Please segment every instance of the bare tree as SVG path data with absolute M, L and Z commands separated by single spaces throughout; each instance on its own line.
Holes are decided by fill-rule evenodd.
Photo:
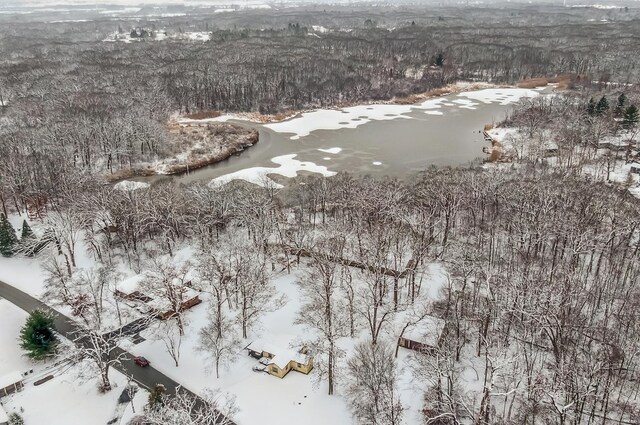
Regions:
M 178 389 L 176 395 L 170 398 L 164 403 L 152 409 L 147 410 L 142 417 L 137 417 L 132 420 L 132 424 L 143 425 L 233 425 L 233 421 L 232 417 L 237 413 L 237 408 L 234 400 L 227 395 L 223 395 L 218 392 L 207 391 L 202 396 L 198 397 L 182 389 Z
M 376 345 L 365 342 L 358 344 L 355 349 L 353 356 L 347 361 L 348 368 L 351 380 L 347 388 L 346 395 L 354 413 L 359 423 L 377 425 L 397 425 L 401 423 L 404 409 L 400 401 L 398 392 L 396 387 L 397 383 L 396 369 L 392 347 L 384 342 L 380 341 Z

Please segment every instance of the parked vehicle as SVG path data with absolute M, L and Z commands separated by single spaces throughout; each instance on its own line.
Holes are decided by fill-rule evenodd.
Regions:
M 141 356 L 137 356 L 133 358 L 133 360 L 138 366 L 145 367 L 150 365 L 150 363 L 145 357 Z

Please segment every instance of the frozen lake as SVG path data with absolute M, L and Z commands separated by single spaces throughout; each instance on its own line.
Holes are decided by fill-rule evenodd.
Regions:
M 536 97 L 542 90 L 499 88 L 450 95 L 411 105 L 362 105 L 341 109 L 321 110 L 305 113 L 285 121 L 266 125 L 228 120 L 257 128 L 260 132 L 260 142 L 242 153 L 220 163 L 178 176 L 155 176 L 136 179 L 149 182 L 171 179 L 184 183 L 195 181 L 226 181 L 241 179 L 260 184 L 267 176 L 280 184 L 299 173 L 315 173 L 330 176 L 340 171 L 347 171 L 360 174 L 402 176 L 432 166 L 462 165 L 484 157 L 482 129 L 485 125 L 501 121 L 517 101 L 524 97 Z

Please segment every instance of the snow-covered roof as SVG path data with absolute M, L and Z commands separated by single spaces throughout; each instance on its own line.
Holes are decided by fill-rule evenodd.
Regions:
M 434 347 L 438 345 L 438 341 L 445 327 L 445 320 L 432 316 L 427 316 L 417 324 L 408 327 L 403 334 L 403 338 L 428 345 Z
M 24 379 L 23 378 L 22 374 L 18 371 L 13 371 L 13 372 L 0 376 L 0 389 L 3 389 L 10 386 L 22 381 Z
M 261 340 L 256 340 L 247 346 L 256 351 L 265 352 L 275 356 L 269 360 L 269 364 L 274 364 L 280 368 L 285 368 L 291 360 L 299 363 L 306 364 L 308 360 L 308 356 L 295 349 L 269 341 Z
M 135 275 L 125 279 L 117 283 L 116 288 L 120 291 L 126 294 L 130 294 L 138 290 L 138 286 L 144 277 L 143 273 L 138 275 Z
M 9 419 L 7 412 L 6 412 L 2 406 L 1 404 L 0 407 L 0 424 L 7 423 L 8 423 Z
M 162 297 L 158 297 L 146 302 L 148 306 L 159 311 L 167 311 L 172 310 L 173 306 L 171 304 L 166 298 Z M 194 298 L 200 294 L 193 289 L 185 286 L 183 288 L 182 301 L 185 302 L 190 300 Z

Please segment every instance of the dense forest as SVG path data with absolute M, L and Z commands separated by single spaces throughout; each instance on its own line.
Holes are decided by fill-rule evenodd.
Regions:
M 359 424 L 401 425 L 405 408 L 397 393 L 393 324 L 404 315 L 433 315 L 447 323 L 440 344 L 426 355 L 416 355 L 410 367 L 417 380 L 425 384 L 419 413 L 424 424 L 634 424 L 639 422 L 640 229 L 638 200 L 628 190 L 633 180 L 611 184 L 616 167 L 638 159 L 637 149 L 640 65 L 637 59 L 640 10 L 517 5 L 509 7 L 315 6 L 222 13 L 210 12 L 133 20 L 88 17 L 78 10 L 78 19 L 55 23 L 38 14 L 0 18 L 0 236 L 5 256 L 34 256 L 45 265 L 47 302 L 68 310 L 87 328 L 102 331 L 118 267 L 139 273 L 153 267 L 140 286 L 156 298 L 167 297 L 175 280 L 186 283 L 186 272 L 158 262 L 187 245 L 194 250 L 192 287 L 208 295 L 209 316 L 199 335 L 217 378 L 232 350 L 258 326 L 260 318 L 283 303 L 269 280 L 277 273 L 305 273 L 297 323 L 307 325 L 318 336 L 308 344 L 314 351 L 318 380 L 345 398 Z M 222 185 L 159 183 L 126 191 L 105 183 L 110 176 L 177 155 L 188 134 L 171 123 L 178 115 L 252 112 L 271 117 L 300 110 L 374 101 L 408 102 L 414 96 L 460 81 L 515 84 L 537 78 L 561 80 L 560 92 L 519 102 L 500 126 L 517 128 L 508 162 L 494 167 L 431 168 L 401 180 L 340 173 L 330 178 L 299 175 L 282 188 L 237 182 Z M 189 130 L 232 146 L 241 137 L 257 141 L 253 132 L 228 126 Z M 100 368 L 102 391 L 110 388 L 108 344 L 100 340 L 82 354 Z M 448 279 L 435 301 L 423 304 L 429 264 L 445 266 Z M 4 216 L 27 215 L 37 224 L 18 240 Z M 175 328 L 164 332 L 181 342 L 188 324 L 178 307 Z M 79 270 L 77 258 L 84 247 L 97 266 L 94 274 Z M 175 398 L 171 408 L 190 418 L 193 400 Z M 482 389 L 469 388 L 463 370 L 476 372 Z M 348 359 L 337 341 L 360 339 Z M 143 423 L 164 423 L 166 410 L 156 409 Z M 180 343 L 165 342 L 178 368 Z M 606 178 L 593 177 L 597 166 L 606 170 Z

